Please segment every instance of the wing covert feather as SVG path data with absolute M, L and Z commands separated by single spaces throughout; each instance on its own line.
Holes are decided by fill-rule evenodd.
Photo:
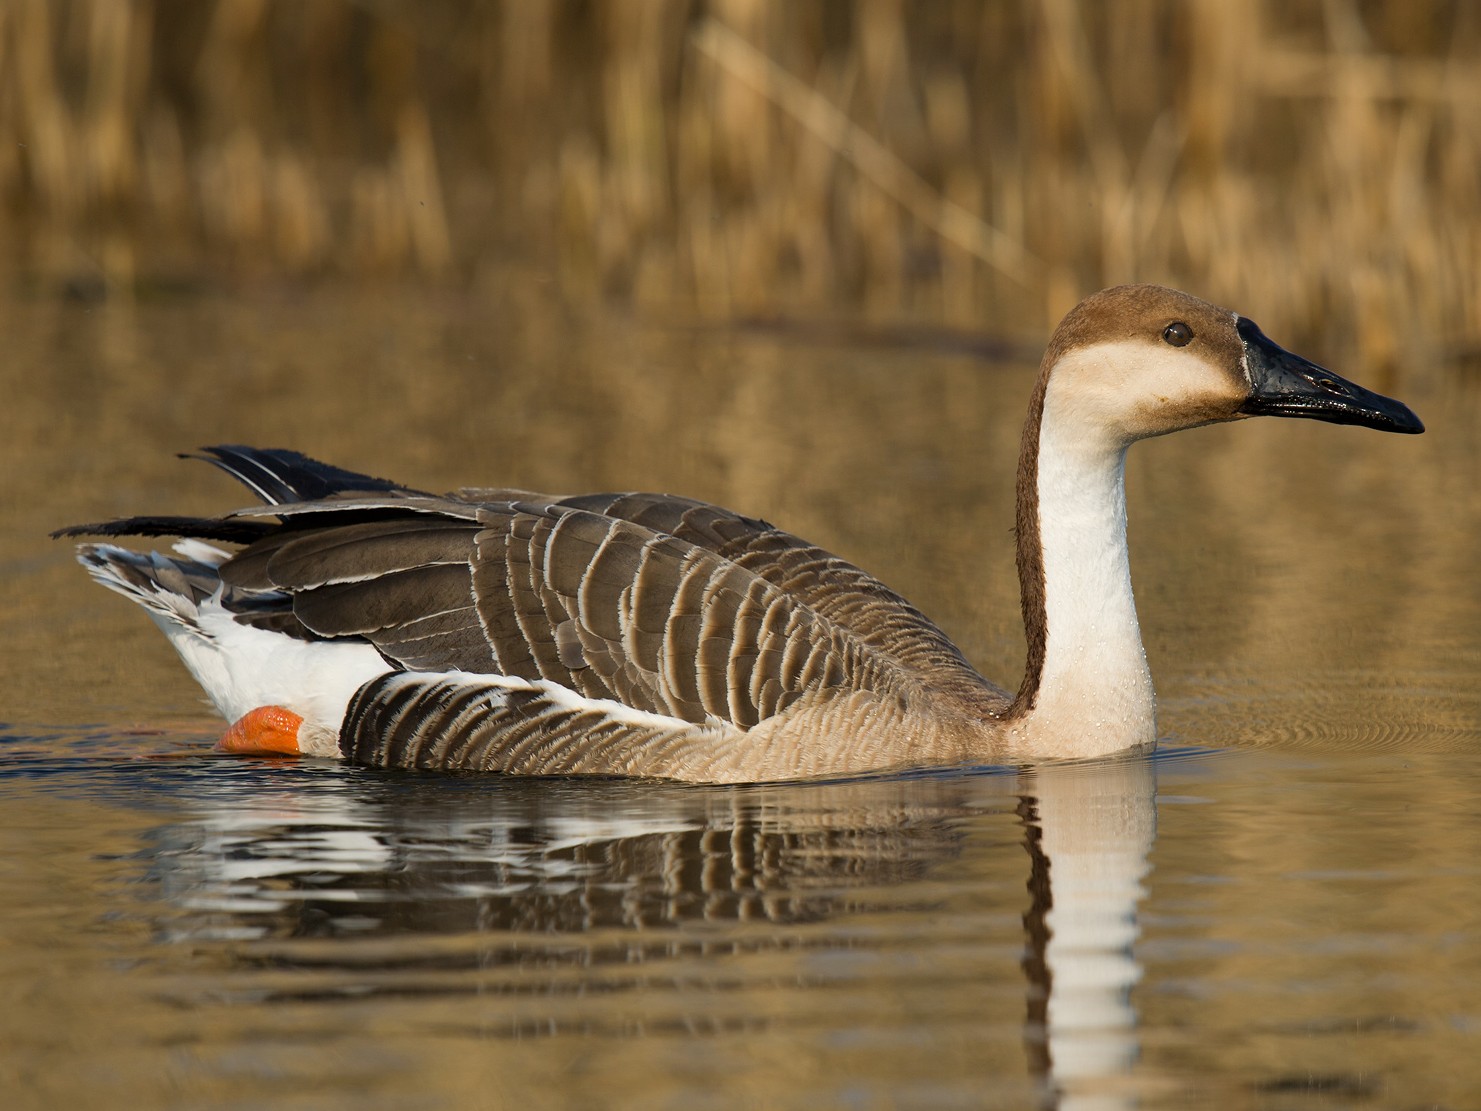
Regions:
M 831 622 L 850 631 L 866 645 L 886 655 L 930 685 L 972 698 L 1003 699 L 1009 697 L 978 674 L 947 635 L 909 602 L 874 577 L 837 556 L 767 523 L 708 503 L 671 495 L 639 493 L 586 495 L 557 502 L 633 522 L 714 553 L 756 575 Z
M 290 595 L 296 617 L 317 636 L 365 638 L 402 667 L 419 670 L 459 670 L 554 682 L 587 698 L 608 700 L 689 723 L 725 721 L 744 729 L 777 714 L 811 690 L 851 686 L 904 696 L 916 684 L 992 697 L 998 693 L 969 668 L 945 635 L 893 592 L 848 563 L 762 522 L 693 500 L 656 495 L 591 495 L 561 500 L 542 498 L 488 504 L 458 503 L 450 515 L 438 514 L 435 498 L 416 499 L 416 509 L 373 520 L 332 517 L 288 505 L 284 530 L 251 545 L 225 564 L 222 577 L 235 587 Z
M 848 637 L 786 596 L 776 586 L 715 553 L 635 523 L 564 505 L 518 503 L 482 507 L 473 581 L 477 605 L 498 660 L 533 659 L 535 672 L 521 677 L 554 681 L 587 697 L 617 700 L 635 708 L 695 723 L 724 719 L 746 729 L 781 709 L 811 686 L 865 682 L 863 660 Z

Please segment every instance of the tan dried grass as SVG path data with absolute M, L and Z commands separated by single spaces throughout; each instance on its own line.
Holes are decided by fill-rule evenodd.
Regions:
M 7 0 L 0 9 L 0 243 L 21 270 L 65 282 L 86 271 L 115 290 L 180 273 L 415 275 L 451 282 L 474 279 L 493 256 L 554 270 L 571 292 L 712 317 L 856 313 L 995 330 L 1040 331 L 1085 290 L 1123 280 L 1169 281 L 1244 307 L 1298 340 L 1320 333 L 1328 350 L 1387 364 L 1481 347 L 1481 12 L 1463 0 L 1230 5 L 1220 0 L 1021 0 L 1017 3 L 721 0 L 509 0 L 472 7 L 273 0 Z

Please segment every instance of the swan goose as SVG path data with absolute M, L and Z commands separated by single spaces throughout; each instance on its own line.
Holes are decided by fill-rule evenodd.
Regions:
M 1078 304 L 1056 328 L 1043 358 L 1023 435 L 1017 486 L 1017 558 L 1028 647 L 1026 673 L 1015 695 L 985 680 L 936 626 L 898 595 L 859 569 L 766 523 L 687 498 L 642 493 L 552 497 L 498 489 L 437 496 L 316 462 L 295 452 L 222 446 L 199 455 L 246 483 L 266 504 L 213 518 L 142 517 L 62 530 L 56 535 L 181 537 L 172 556 L 86 543 L 77 555 L 96 580 L 144 606 L 231 726 L 220 746 L 228 751 L 305 753 L 372 765 L 540 774 L 599 774 L 716 782 L 762 781 L 929 765 L 1092 757 L 1156 745 L 1155 699 L 1134 605 L 1127 550 L 1123 459 L 1135 440 L 1265 413 L 1419 434 L 1424 426 L 1405 405 L 1363 389 L 1273 344 L 1251 320 L 1175 290 L 1135 284 L 1101 291 Z

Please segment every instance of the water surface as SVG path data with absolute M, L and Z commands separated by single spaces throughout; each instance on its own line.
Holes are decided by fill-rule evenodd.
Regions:
M 1431 427 L 1417 440 L 1291 420 L 1251 422 L 1138 445 L 1129 464 L 1134 571 L 1167 745 L 1159 758 L 1033 770 L 980 768 L 840 783 L 721 788 L 402 775 L 318 763 L 222 758 L 208 752 L 217 724 L 149 621 L 88 582 L 49 528 L 131 512 L 210 512 L 241 500 L 226 478 L 172 454 L 213 441 L 289 446 L 429 489 L 490 482 L 552 490 L 655 488 L 707 497 L 804 534 L 874 571 L 938 619 L 991 678 L 1015 683 L 1022 653 L 1011 545 L 1012 464 L 1032 373 L 921 338 L 668 327 L 575 315 L 528 290 L 485 299 L 386 293 L 195 295 L 149 304 L 4 303 L 0 658 L 7 680 L 0 735 L 0 1085 L 16 1107 L 860 1106 L 1473 1107 L 1481 1087 L 1481 824 L 1481 612 L 1476 392 L 1464 377 L 1416 368 L 1393 383 Z

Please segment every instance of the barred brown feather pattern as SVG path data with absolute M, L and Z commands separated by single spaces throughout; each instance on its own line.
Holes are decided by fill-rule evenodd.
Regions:
M 606 700 L 693 726 L 724 723 L 742 730 L 781 720 L 804 698 L 827 701 L 833 692 L 869 692 L 874 705 L 906 708 L 920 693 L 947 694 L 949 704 L 970 716 L 1006 705 L 1006 696 L 975 673 L 941 631 L 893 592 L 857 568 L 766 523 L 691 499 L 655 494 L 597 494 L 563 498 L 505 490 L 466 491 L 438 497 L 318 464 L 295 453 L 224 447 L 207 453 L 276 504 L 238 511 L 209 525 L 211 530 L 243 528 L 254 539 L 220 567 L 226 603 L 245 621 L 277 620 L 300 636 L 367 640 L 395 665 L 412 671 L 492 674 L 556 684 L 585 699 Z M 456 715 L 446 705 L 419 718 L 462 731 L 478 703 L 459 695 Z M 515 724 L 505 713 L 503 727 L 523 729 L 533 720 L 527 706 Z
M 948 637 L 916 608 L 878 580 L 839 557 L 762 521 L 689 498 L 650 494 L 606 495 L 567 499 L 561 504 L 581 507 L 643 525 L 712 552 L 767 581 L 823 617 L 857 635 L 863 643 L 891 657 L 929 686 L 987 706 L 1006 706 L 1007 694 L 986 681 L 965 659 Z
M 347 760 L 369 766 L 538 774 L 643 774 L 646 766 L 660 767 L 696 731 L 683 725 L 614 720 L 596 709 L 565 704 L 555 692 L 539 689 L 514 689 L 474 677 L 392 673 L 366 684 L 350 702 L 340 733 L 340 750 Z
M 321 465 L 293 452 L 208 448 L 215 461 L 275 503 L 213 519 L 183 520 L 181 532 L 245 543 L 219 566 L 221 604 L 242 623 L 281 629 L 295 637 L 368 642 L 396 669 L 360 688 L 342 721 L 341 748 L 351 759 L 370 764 L 558 773 L 644 774 L 720 780 L 832 773 L 889 764 L 960 758 L 973 725 L 1007 705 L 1007 696 L 976 675 L 942 633 L 898 596 L 852 565 L 765 523 L 690 499 L 651 494 L 602 494 L 565 498 L 492 489 L 434 496 Z M 139 518 L 109 529 L 151 531 L 158 519 Z
M 605 494 L 478 504 L 433 496 L 350 498 L 330 503 L 282 506 L 282 531 L 246 548 L 223 567 L 223 578 L 237 588 L 290 594 L 297 620 L 319 637 L 363 637 L 404 668 L 431 671 L 460 670 L 555 682 L 587 698 L 606 699 L 692 723 L 721 720 L 746 729 L 784 711 L 807 692 L 852 687 L 908 698 L 912 688 L 952 694 L 959 705 L 993 712 L 1006 698 L 969 667 L 943 633 L 890 590 L 854 566 L 765 523 L 689 499 L 647 494 Z
M 473 584 L 488 640 L 504 674 L 559 683 L 589 698 L 613 699 L 632 707 L 696 723 L 718 718 L 746 729 L 784 709 L 806 691 L 848 684 L 889 686 L 889 678 L 857 640 L 753 572 L 675 537 L 637 524 L 557 503 L 517 503 L 481 508 Z

